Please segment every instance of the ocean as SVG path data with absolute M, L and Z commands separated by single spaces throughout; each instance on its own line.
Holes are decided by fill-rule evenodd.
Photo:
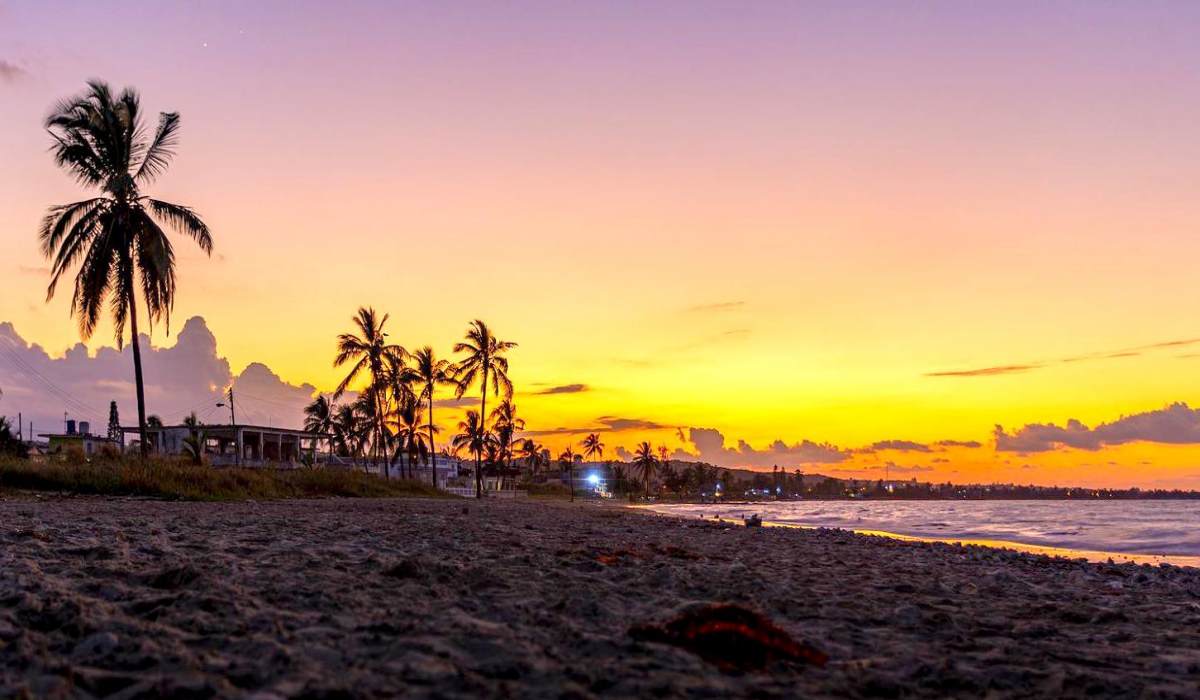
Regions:
M 1031 550 L 1070 550 L 1088 558 L 1102 560 L 1111 554 L 1115 560 L 1163 561 L 1200 566 L 1200 501 L 1177 500 L 1057 501 L 817 501 L 705 504 L 657 504 L 648 507 L 657 512 L 687 516 L 737 520 L 756 513 L 768 524 L 835 528 L 891 534 L 930 540 L 974 542 L 1011 546 Z

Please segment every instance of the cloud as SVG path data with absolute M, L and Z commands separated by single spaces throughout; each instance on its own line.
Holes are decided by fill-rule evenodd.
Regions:
M 736 447 L 726 447 L 725 436 L 718 430 L 710 428 L 688 427 L 687 434 L 688 449 L 678 449 L 672 458 L 698 460 L 721 466 L 732 467 L 765 467 L 777 465 L 787 467 L 809 464 L 826 464 L 842 462 L 850 458 L 850 453 L 827 443 L 818 443 L 808 440 L 788 444 L 781 440 L 776 440 L 763 449 L 755 448 L 743 440 L 738 440 Z
M 602 416 L 596 419 L 595 424 L 583 426 L 561 426 L 557 428 L 522 431 L 523 436 L 581 435 L 592 433 L 607 433 L 639 430 L 650 431 L 674 429 L 674 427 L 665 425 L 654 421 L 642 419 L 611 416 Z
M 588 385 L 580 383 L 570 384 L 550 387 L 540 391 L 534 392 L 534 395 L 551 395 L 581 393 L 591 390 Z
M 461 397 L 447 397 L 434 400 L 434 406 L 444 408 L 466 408 L 477 407 L 481 399 L 477 396 L 471 396 L 465 395 Z
M 1114 421 L 1100 424 L 1092 429 L 1075 419 L 1069 419 L 1064 427 L 1053 424 L 1028 424 L 1010 433 L 997 424 L 994 431 L 997 451 L 1027 453 L 1044 452 L 1062 448 L 1074 448 L 1094 451 L 1109 446 L 1141 441 L 1169 444 L 1200 444 L 1200 409 L 1192 409 L 1184 402 L 1169 405 L 1161 409 L 1121 417 Z
M 923 465 L 904 465 L 893 462 L 888 462 L 881 465 L 874 465 L 866 467 L 861 471 L 872 471 L 889 473 L 894 474 L 911 474 L 929 472 L 934 470 L 934 467 Z
M 746 307 L 746 302 L 738 300 L 736 301 L 728 301 L 703 304 L 688 307 L 685 311 L 688 313 L 708 313 L 732 311 Z
M 968 441 L 954 440 L 941 440 L 934 443 L 935 446 L 945 448 L 963 448 L 976 449 L 982 447 L 982 442 L 972 440 Z
M 34 276 L 45 276 L 48 280 L 51 270 L 47 267 L 42 267 L 22 265 L 18 265 L 16 268 L 20 274 Z
M 233 384 L 238 423 L 269 423 L 282 427 L 300 427 L 303 408 L 317 391 L 311 384 L 288 384 L 263 364 L 253 362 L 235 377 L 227 360 L 218 354 L 216 339 L 201 316 L 189 319 L 175 337 L 173 346 L 153 347 L 148 336 L 141 335 L 147 413 L 159 415 L 166 423 L 176 423 L 193 410 L 205 422 L 220 423 L 229 421 L 228 409 L 214 405 L 224 400 L 224 391 Z M 64 411 L 74 419 L 90 421 L 94 432 L 103 432 L 107 425 L 109 401 L 116 401 L 124 426 L 136 424 L 136 409 L 131 348 L 100 347 L 93 355 L 83 344 L 76 344 L 59 357 L 53 357 L 39 345 L 26 342 L 10 323 L 0 323 L 0 384 L 5 394 L 0 399 L 0 413 L 13 416 L 21 411 L 27 427 L 31 419 L 37 432 L 61 430 Z
M 1139 357 L 1148 352 L 1191 346 L 1200 343 L 1200 338 L 1186 338 L 1137 346 L 1120 350 L 1089 353 L 1030 363 L 1011 364 L 961 370 L 940 371 L 925 373 L 925 377 L 970 377 L 991 376 L 1026 372 L 1031 370 L 1042 369 L 1057 364 L 1066 364 L 1090 361 Z
M 601 423 L 609 430 L 615 432 L 633 430 L 658 430 L 671 428 L 673 426 L 668 426 L 649 420 L 624 418 L 612 416 L 602 416 L 597 419 L 597 422 Z
M 884 440 L 876 442 L 858 451 L 865 452 L 870 452 L 887 450 L 898 451 L 925 452 L 932 452 L 932 450 L 928 445 L 906 440 Z
M 1038 364 L 1014 364 L 963 370 L 932 372 L 926 373 L 925 376 L 930 377 L 966 377 L 989 376 L 1024 372 L 1044 367 L 1046 365 Z
M 19 66 L 7 60 L 0 59 L 0 82 L 13 82 L 26 76 L 28 72 Z

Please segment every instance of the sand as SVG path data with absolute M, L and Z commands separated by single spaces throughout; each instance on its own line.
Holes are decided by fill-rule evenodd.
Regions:
M 334 697 L 845 696 L 860 697 L 1027 696 L 1198 697 L 1200 689 L 1200 570 L 1082 563 L 974 547 L 890 540 L 837 531 L 734 527 L 592 506 L 498 501 L 345 500 L 228 504 L 174 503 L 122 499 L 74 498 L 0 502 L 0 696 L 48 697 Z M 829 655 L 825 667 L 780 660 L 759 671 L 729 671 L 671 644 L 633 638 L 630 627 L 665 621 L 682 608 L 704 602 L 733 602 L 765 614 L 779 629 Z

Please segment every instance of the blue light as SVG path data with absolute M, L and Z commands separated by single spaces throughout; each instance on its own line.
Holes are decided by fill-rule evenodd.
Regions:
M 586 479 L 589 484 L 593 486 L 598 486 L 600 482 L 600 479 L 598 475 L 594 473 L 588 475 Z

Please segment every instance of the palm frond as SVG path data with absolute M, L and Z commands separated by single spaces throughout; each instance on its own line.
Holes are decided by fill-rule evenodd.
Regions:
M 133 178 L 140 184 L 148 184 L 164 172 L 174 154 L 174 148 L 177 142 L 180 123 L 180 115 L 176 112 L 160 113 L 158 126 L 153 140 L 145 148 L 144 153 L 136 153 L 135 156 L 140 156 L 141 161 Z
M 213 244 L 210 231 L 207 226 L 191 208 L 154 199 L 146 199 L 154 216 L 162 220 L 175 230 L 192 238 L 205 254 L 211 255 Z

